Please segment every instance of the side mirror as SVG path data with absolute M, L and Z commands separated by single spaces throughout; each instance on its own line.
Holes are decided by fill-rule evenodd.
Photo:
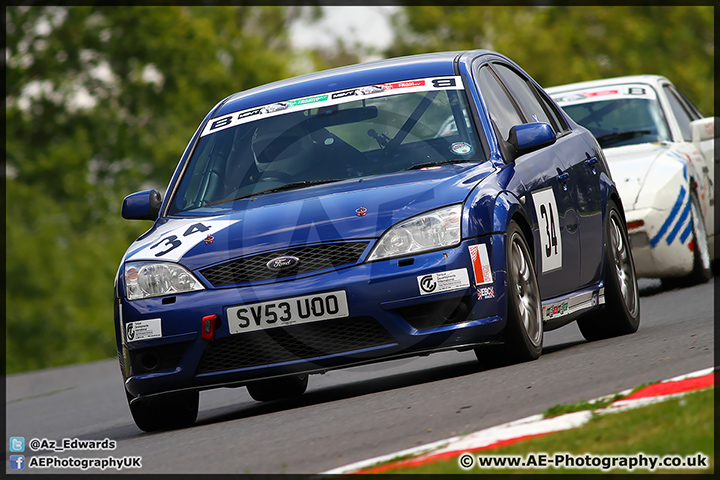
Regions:
M 514 148 L 516 152 L 516 157 L 555 143 L 557 137 L 553 129 L 549 124 L 541 122 L 531 123 L 516 125 L 510 129 L 508 141 Z
M 162 204 L 161 195 L 157 190 L 148 190 L 128 195 L 123 201 L 121 214 L 123 218 L 128 219 L 151 220 L 156 220 Z
M 707 140 L 715 139 L 715 117 L 710 117 L 692 121 L 690 124 L 692 142 L 695 143 L 701 142 Z

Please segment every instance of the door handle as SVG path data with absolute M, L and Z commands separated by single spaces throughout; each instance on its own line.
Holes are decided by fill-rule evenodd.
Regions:
M 596 166 L 598 162 L 598 161 L 597 157 L 589 157 L 589 154 L 586 153 L 587 158 L 588 157 L 585 161 L 585 165 L 589 168 L 591 169 L 593 174 L 596 174 Z
M 557 169 L 558 174 L 556 178 L 558 179 L 558 180 L 562 185 L 564 191 L 567 191 L 567 182 L 570 178 L 569 173 L 565 172 L 562 172 L 558 167 Z

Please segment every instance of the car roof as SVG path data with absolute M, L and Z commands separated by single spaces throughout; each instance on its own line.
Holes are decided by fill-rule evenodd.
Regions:
M 657 86 L 664 82 L 670 82 L 664 77 L 659 75 L 647 74 L 637 75 L 624 76 L 595 80 L 568 84 L 545 88 L 548 94 L 552 94 L 574 90 L 585 89 L 623 84 L 636 83 L 648 84 Z
M 213 116 L 218 116 L 241 110 L 316 94 L 369 85 L 413 79 L 439 76 L 456 75 L 455 64 L 462 58 L 471 60 L 480 55 L 487 54 L 500 55 L 495 52 L 484 50 L 474 50 L 470 51 L 453 51 L 422 54 L 381 60 L 336 68 L 299 76 L 256 87 L 228 96 Z

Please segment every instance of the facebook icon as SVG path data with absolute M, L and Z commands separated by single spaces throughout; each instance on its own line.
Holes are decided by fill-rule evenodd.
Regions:
M 24 467 L 25 459 L 24 455 L 11 455 L 10 458 L 10 469 L 13 470 L 24 470 Z

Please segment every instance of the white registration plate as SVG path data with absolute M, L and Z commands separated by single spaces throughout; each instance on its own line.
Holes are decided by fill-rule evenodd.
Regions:
M 293 325 L 349 316 L 348 307 L 345 290 L 277 300 L 259 303 L 229 307 L 227 311 L 229 330 L 231 334 L 235 334 L 267 329 L 283 326 Z

